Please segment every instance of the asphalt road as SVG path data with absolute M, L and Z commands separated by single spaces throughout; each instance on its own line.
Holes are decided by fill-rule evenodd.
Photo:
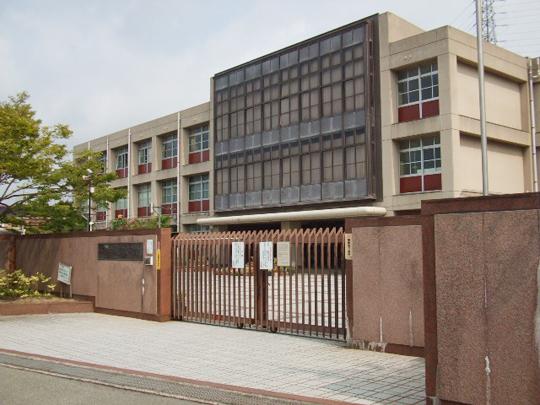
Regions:
M 122 404 L 139 405 L 187 405 L 198 404 L 195 402 L 187 401 L 151 394 L 121 389 L 87 382 L 72 380 L 56 376 L 2 366 L 0 364 L 0 405 L 64 405 Z

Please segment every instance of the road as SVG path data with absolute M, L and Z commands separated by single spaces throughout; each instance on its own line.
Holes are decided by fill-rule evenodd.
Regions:
M 69 405 L 94 405 L 119 404 L 142 405 L 191 405 L 197 403 L 147 393 L 128 390 L 50 375 L 27 370 L 8 367 L 0 365 L 0 404 L 5 405 Z

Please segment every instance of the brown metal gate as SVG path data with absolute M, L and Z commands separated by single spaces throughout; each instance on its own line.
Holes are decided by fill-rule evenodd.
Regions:
M 321 229 L 305 229 L 189 234 L 178 234 L 173 241 L 173 315 L 175 319 L 227 326 L 244 327 L 309 336 L 316 336 L 333 339 L 346 339 L 345 318 L 345 270 L 343 250 L 343 228 Z M 260 242 L 273 242 L 273 270 L 261 270 L 259 263 Z M 244 242 L 245 265 L 241 268 L 232 268 L 232 242 Z M 290 265 L 286 267 L 277 266 L 276 250 L 277 242 L 288 242 Z

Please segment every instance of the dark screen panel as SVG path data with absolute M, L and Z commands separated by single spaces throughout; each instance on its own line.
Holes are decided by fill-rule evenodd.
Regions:
M 98 246 L 98 260 L 123 261 L 143 261 L 143 243 L 99 243 Z

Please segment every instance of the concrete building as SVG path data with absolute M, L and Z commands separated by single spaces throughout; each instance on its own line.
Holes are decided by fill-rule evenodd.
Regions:
M 114 181 L 114 187 L 128 187 L 129 198 L 110 207 L 106 214 L 98 210 L 96 220 L 109 220 L 119 214 L 130 217 L 150 215 L 150 202 L 165 214 L 172 214 L 183 232 L 201 230 L 196 221 L 212 226 L 218 217 L 344 207 L 383 206 L 391 216 L 419 211 L 421 199 L 480 195 L 482 190 L 479 111 L 475 37 L 448 26 L 426 31 L 390 13 L 385 13 L 363 19 L 216 74 L 212 79 L 210 102 L 79 145 L 75 149 L 89 148 L 106 153 L 108 168 L 125 177 Z M 515 193 L 533 190 L 533 164 L 527 59 L 497 46 L 485 44 L 485 57 L 489 182 L 490 193 Z M 179 153 L 167 151 L 175 136 Z M 540 87 L 536 78 L 536 100 L 540 99 Z M 302 226 L 288 221 L 280 226 Z M 537 122 L 540 108 L 536 101 Z M 279 228 L 280 223 L 265 225 Z

